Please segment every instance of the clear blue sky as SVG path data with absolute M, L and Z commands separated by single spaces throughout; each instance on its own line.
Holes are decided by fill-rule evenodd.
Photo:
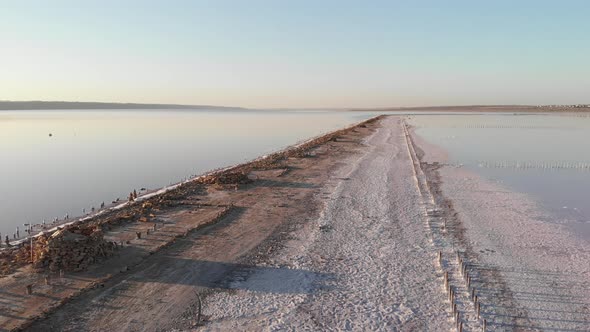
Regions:
M 56 100 L 144 102 L 229 105 L 252 107 L 368 107 L 425 105 L 590 103 L 590 1 L 320 1 L 255 1 L 122 1 L 53 1 L 0 0 L 0 100 Z

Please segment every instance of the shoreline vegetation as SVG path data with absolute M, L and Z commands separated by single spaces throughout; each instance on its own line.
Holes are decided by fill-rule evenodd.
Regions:
M 210 191 L 237 191 L 246 185 L 258 182 L 258 172 L 274 172 L 279 178 L 291 170 L 288 160 L 292 158 L 314 158 L 310 151 L 359 129 L 368 130 L 366 126 L 375 125 L 383 116 L 377 116 L 344 128 L 324 134 L 251 161 L 211 172 L 170 187 L 132 199 L 123 206 L 100 211 L 95 215 L 83 217 L 34 236 L 32 251 L 30 239 L 25 239 L 10 247 L 3 246 L 0 252 L 0 288 L 22 294 L 33 295 L 48 292 L 55 298 L 47 301 L 23 299 L 30 304 L 22 313 L 17 310 L 10 315 L 0 315 L 0 330 L 23 329 L 37 319 L 48 314 L 68 301 L 104 283 L 118 272 L 128 271 L 132 266 L 194 232 L 212 225 L 239 209 L 230 202 L 185 202 L 192 195 L 202 195 Z M 173 230 L 168 228 L 162 215 L 184 205 L 203 210 L 200 217 Z M 87 280 L 73 287 L 75 291 L 65 291 L 59 287 L 70 274 L 83 274 Z M 134 244 L 164 231 L 168 233 L 166 238 L 155 241 L 138 251 Z M 14 311 L 14 308 L 4 308 L 0 303 L 0 311 Z M 125 260 L 131 260 L 121 267 L 116 261 Z M 115 269 L 104 265 L 114 262 Z M 132 252 L 124 254 L 125 249 Z
M 198 110 L 202 109 L 213 110 L 259 110 L 251 108 L 226 106 L 202 105 L 164 104 L 128 103 L 94 102 L 41 101 L 0 101 L 0 111 L 37 110 L 137 110 L 145 109 L 156 110 L 166 109 L 189 110 Z M 590 111 L 590 104 L 573 104 L 569 105 L 468 105 L 446 106 L 391 107 L 359 108 L 302 108 L 302 110 L 322 110 L 376 112 L 586 112 Z M 276 110 L 283 110 L 280 107 Z M 283 109 L 286 110 L 296 110 L 294 109 Z

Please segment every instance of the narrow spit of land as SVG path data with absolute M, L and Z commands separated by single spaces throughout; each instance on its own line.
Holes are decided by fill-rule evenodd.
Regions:
M 154 213 L 160 227 L 145 238 L 133 239 L 135 233 L 150 226 L 140 222 L 128 222 L 105 234 L 111 239 L 130 241 L 119 255 L 82 273 L 69 274 L 46 285 L 39 285 L 31 295 L 24 295 L 24 285 L 36 277 L 24 270 L 12 277 L 0 279 L 0 331 L 24 327 L 32 331 L 163 331 L 209 330 L 213 331 L 304 330 L 447 331 L 454 329 L 468 331 L 503 331 L 507 330 L 588 331 L 590 313 L 588 301 L 588 251 L 562 235 L 546 237 L 555 230 L 530 219 L 519 222 L 516 233 L 507 221 L 524 216 L 508 200 L 525 197 L 507 196 L 501 201 L 499 189 L 476 182 L 478 187 L 466 187 L 457 174 L 428 158 L 445 155 L 413 135 L 401 117 L 392 116 L 345 131 L 301 155 L 291 156 L 272 167 L 249 171 L 253 183 L 237 185 L 202 185 L 170 199 L 166 208 Z M 202 298 L 202 312 L 199 323 L 197 304 Z M 549 257 L 554 268 L 542 264 Z M 535 252 L 543 252 L 542 259 L 535 258 Z M 542 232 L 522 233 L 535 228 Z M 56 306 L 67 297 L 70 301 Z M 509 214 L 512 219 L 500 220 Z
M 90 290 L 84 292 L 28 326 L 29 331 L 97 331 L 101 330 L 148 331 L 204 329 L 209 330 L 311 329 L 374 330 L 446 330 L 452 326 L 445 301 L 441 272 L 435 265 L 435 255 L 424 220 L 423 196 L 418 189 L 401 117 L 389 117 L 382 121 L 360 126 L 310 150 L 306 156 L 289 158 L 281 168 L 251 172 L 254 183 L 229 188 L 207 187 L 157 216 L 169 222 L 171 229 L 179 222 L 192 223 L 204 222 L 203 212 L 208 208 L 232 206 L 218 221 L 178 239 L 171 245 L 151 255 L 147 254 Z M 15 300 L 15 312 L 4 322 L 17 322 L 26 305 L 18 303 L 26 297 L 14 291 L 2 294 Z M 202 322 L 195 327 L 197 292 L 203 300 Z M 147 246 L 162 234 L 155 233 L 138 241 Z M 51 291 L 33 293 L 38 301 L 53 296 Z M 85 278 L 70 276 L 66 283 Z

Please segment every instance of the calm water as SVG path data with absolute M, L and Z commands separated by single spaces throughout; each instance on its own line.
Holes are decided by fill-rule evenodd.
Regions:
M 124 200 L 131 190 L 143 188 L 154 189 L 178 182 L 184 178 L 210 170 L 246 161 L 316 135 L 371 117 L 368 113 L 341 112 L 249 111 L 182 111 L 174 110 L 150 111 L 124 110 L 94 111 L 0 111 L 0 232 L 11 236 L 19 225 L 23 236 L 22 224 L 27 222 L 40 223 L 44 218 L 48 222 L 57 217 L 82 215 L 83 208 L 88 212 L 93 206 L 98 208 L 103 201 L 109 203 L 119 197 Z
M 231 111 L 125 110 L 91 111 L 0 111 L 0 233 L 12 235 L 16 227 L 28 222 L 37 223 L 66 215 L 78 216 L 103 202 L 109 203 L 117 198 L 125 199 L 130 191 L 142 188 L 155 189 L 210 170 L 246 161 L 316 135 L 374 116 L 369 113 L 317 111 Z M 565 221 L 586 238 L 590 237 L 590 116 L 486 114 L 477 115 L 445 114 L 412 116 L 409 122 L 418 127 L 417 134 L 446 149 L 450 155 L 450 162 L 472 169 L 490 180 L 497 181 L 517 191 L 529 193 L 557 216 L 554 221 Z
M 548 222 L 565 222 L 584 237 L 590 239 L 590 117 L 575 115 L 506 115 L 490 115 L 416 116 L 411 118 L 410 123 L 418 127 L 417 133 L 428 141 L 444 148 L 449 152 L 450 162 L 473 170 L 490 180 L 499 182 L 516 191 L 527 193 L 539 202 L 554 216 Z

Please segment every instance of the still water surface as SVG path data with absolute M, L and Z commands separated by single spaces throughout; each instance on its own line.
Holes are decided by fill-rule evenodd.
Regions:
M 462 115 L 414 116 L 408 121 L 417 128 L 415 133 L 448 151 L 450 163 L 470 169 L 490 180 L 498 182 L 515 191 L 526 193 L 540 203 L 555 218 L 548 218 L 547 222 L 556 222 L 565 223 L 585 238 L 590 239 L 590 118 L 586 115 L 562 115 L 552 114 L 518 115 L 509 114 L 495 115 Z
M 124 199 L 131 190 L 143 188 L 154 189 L 178 182 L 187 177 L 252 159 L 288 146 L 304 139 L 360 121 L 377 114 L 357 112 L 303 111 L 111 110 L 62 111 L 0 111 L 0 233 L 12 235 L 16 227 L 28 222 L 37 223 L 66 215 L 78 216 L 103 202 L 109 203 L 117 198 Z M 488 114 L 425 114 L 410 116 L 409 123 L 417 127 L 417 134 L 449 151 L 449 162 L 471 169 L 490 180 L 499 182 L 516 191 L 528 193 L 556 216 L 552 221 L 566 222 L 586 238 L 590 237 L 590 116 Z
M 81 215 L 84 208 L 88 213 L 93 205 L 98 208 L 103 201 L 108 204 L 117 198 L 125 199 L 130 191 L 141 188 L 156 189 L 197 174 L 249 160 L 295 143 L 301 140 L 372 117 L 370 113 L 311 111 L 254 111 L 118 110 L 99 111 L 93 110 L 77 111 L 0 111 L 0 232 L 11 236 L 19 225 L 23 236 L 23 222 L 41 223 L 45 219 L 48 223 L 56 217 Z

